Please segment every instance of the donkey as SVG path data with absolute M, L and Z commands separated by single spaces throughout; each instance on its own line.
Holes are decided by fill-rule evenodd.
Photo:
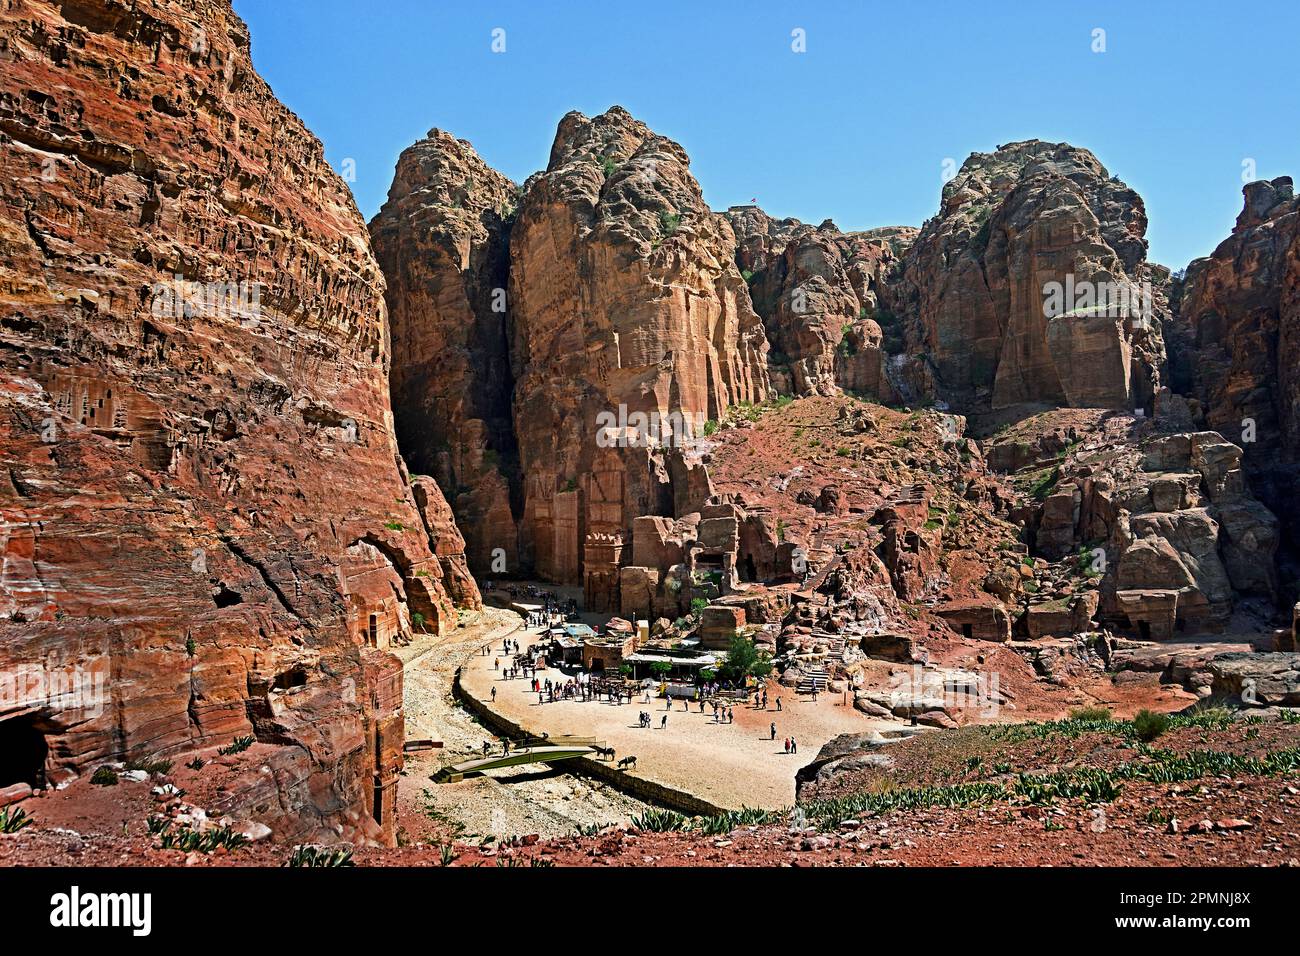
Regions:
M 626 770 L 629 766 L 634 770 L 636 767 L 637 760 L 636 756 L 629 756 L 619 760 L 617 765 L 620 770 Z

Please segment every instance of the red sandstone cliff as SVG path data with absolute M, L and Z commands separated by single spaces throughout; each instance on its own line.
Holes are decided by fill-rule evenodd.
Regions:
M 589 534 L 626 534 L 637 515 L 674 513 L 674 482 L 660 455 L 644 447 L 600 447 L 598 415 L 678 415 L 696 431 L 732 404 L 767 398 L 766 340 L 733 257 L 735 239 L 727 219 L 706 207 L 683 149 L 616 107 L 593 119 L 571 112 L 560 122 L 547 170 L 530 178 L 511 236 L 510 298 L 513 321 L 514 406 L 525 502 L 520 536 L 524 559 L 548 579 L 578 581 L 583 546 Z
M 941 212 L 927 222 L 905 256 L 902 277 L 888 287 L 886 307 L 906 321 L 913 360 L 910 377 L 932 393 L 967 411 L 1027 403 L 1150 410 L 1164 360 L 1162 325 L 1169 317 L 1164 295 L 1168 272 L 1146 261 L 1146 213 L 1140 196 L 1111 175 L 1090 152 L 1072 146 L 1032 140 L 1005 146 L 990 154 L 974 153 L 944 188 Z M 1075 293 L 1049 314 L 1048 286 L 1066 282 Z M 1110 308 L 1101 307 L 1086 291 L 1111 293 Z M 1150 284 L 1149 304 L 1136 306 L 1146 282 Z
M 249 733 L 278 747 L 230 813 L 267 818 L 280 837 L 392 836 L 391 802 L 402 742 L 400 672 L 381 648 L 415 629 L 455 626 L 449 582 L 466 602 L 478 600 L 459 555 L 444 546 L 438 560 L 394 441 L 387 382 L 389 361 L 382 277 L 348 189 L 326 164 L 320 144 L 274 96 L 250 65 L 248 32 L 226 2 L 89 0 L 60 3 L 13 0 L 0 13 L 0 152 L 6 172 L 0 196 L 0 445 L 6 480 L 0 484 L 0 657 L 7 669 L 98 675 L 105 696 L 79 700 L 49 692 L 0 705 L 0 732 L 25 740 L 57 780 L 120 757 L 167 757 Z
M 376 256 L 385 274 L 393 353 L 392 390 L 397 436 L 411 469 L 432 475 L 452 504 L 461 529 L 468 539 L 467 556 L 471 569 L 480 576 L 493 573 L 493 556 L 516 561 L 518 534 L 511 496 L 518 497 L 518 454 L 513 431 L 511 403 L 513 390 L 507 324 L 508 228 L 519 190 L 511 181 L 486 165 L 469 144 L 439 130 L 402 152 L 387 202 L 370 225 Z
M 1274 509 L 1284 522 L 1283 538 L 1293 601 L 1295 580 L 1300 577 L 1295 541 L 1300 540 L 1300 512 L 1294 505 L 1300 493 L 1300 199 L 1294 195 L 1291 177 L 1280 177 L 1270 182 L 1255 182 L 1244 187 L 1245 205 L 1230 236 L 1208 257 L 1194 261 L 1187 271 L 1170 352 L 1176 390 L 1191 396 L 1207 424 L 1243 447 L 1245 464 L 1260 497 Z

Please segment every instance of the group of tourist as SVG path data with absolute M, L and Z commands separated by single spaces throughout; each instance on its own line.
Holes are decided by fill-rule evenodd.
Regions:
M 652 718 L 649 712 L 643 711 L 639 715 L 639 724 L 642 729 L 648 729 L 652 723 Z M 660 729 L 666 729 L 668 718 L 668 714 L 661 715 Z
M 768 710 L 768 692 L 765 684 L 761 689 L 755 690 L 754 697 L 754 705 L 755 709 L 764 710 Z M 778 712 L 782 712 L 782 699 L 778 696 L 775 700 L 775 705 Z
M 535 672 L 531 684 L 533 692 L 537 694 L 539 704 L 547 702 L 553 703 L 558 700 L 599 701 L 603 699 L 616 704 L 630 703 L 634 692 L 633 688 L 622 681 L 596 678 L 579 679 L 572 678 L 562 683 L 548 678 L 544 680 L 537 678 Z

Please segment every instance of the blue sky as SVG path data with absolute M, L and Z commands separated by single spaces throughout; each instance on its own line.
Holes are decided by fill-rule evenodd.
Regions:
M 845 230 L 920 222 L 937 211 L 944 162 L 1020 139 L 1064 140 L 1087 148 L 1146 199 L 1152 258 L 1178 269 L 1225 238 L 1241 205 L 1243 162 L 1254 161 L 1255 179 L 1300 174 L 1300 85 L 1294 76 L 1300 3 L 1260 0 L 1244 5 L 1204 2 L 997 2 L 803 2 L 656 0 L 654 4 L 475 0 L 234 0 L 235 10 L 250 24 L 255 65 L 280 97 L 323 141 L 332 165 L 355 160 L 353 192 L 368 219 L 384 201 L 399 152 L 435 125 L 471 142 L 488 163 L 517 181 L 545 166 L 558 118 L 573 108 L 593 116 L 616 103 L 685 147 L 709 204 L 719 209 L 755 198 L 769 213 L 817 223 L 829 217 Z M 793 53 L 791 32 L 805 30 L 806 53 Z M 505 30 L 505 53 L 490 50 L 495 28 Z M 1105 52 L 1092 52 L 1096 29 L 1105 30 Z

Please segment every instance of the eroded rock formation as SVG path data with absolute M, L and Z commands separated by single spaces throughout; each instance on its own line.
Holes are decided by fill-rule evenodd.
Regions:
M 151 2 L 15 0 L 0 11 L 0 152 L 6 172 L 0 192 L 0 454 L 4 459 L 0 655 L 7 672 L 66 673 L 89 683 L 89 694 L 56 693 L 48 684 L 23 699 L 0 703 L 0 727 L 22 724 L 44 750 L 44 773 L 58 781 L 112 759 L 169 757 L 247 734 L 276 747 L 266 761 L 270 783 L 227 812 L 267 818 L 279 838 L 392 837 L 395 776 L 402 763 L 401 673 L 382 648 L 421 627 L 437 631 L 455 620 L 447 581 L 463 602 L 477 600 L 473 583 L 436 558 L 392 434 L 383 279 L 348 189 L 326 164 L 320 144 L 275 97 L 251 66 L 247 28 L 220 0 Z
M 898 397 L 888 378 L 888 352 L 881 326 L 878 293 L 908 243 L 915 237 L 915 230 L 901 226 L 844 235 L 829 220 L 814 228 L 791 219 L 777 222 L 755 207 L 734 207 L 727 212 L 738 237 L 737 260 L 749 284 L 754 309 L 762 316 L 772 349 L 769 358 L 774 386 L 788 395 L 835 394 L 841 387 L 887 402 Z M 902 340 L 893 340 L 894 352 L 901 351 Z
M 524 507 L 521 529 L 523 561 L 549 580 L 578 582 L 589 535 L 629 536 L 635 516 L 675 514 L 672 458 L 643 442 L 648 430 L 632 416 L 658 417 L 661 432 L 699 435 L 705 423 L 736 403 L 767 398 L 766 339 L 733 256 L 735 238 L 727 219 L 706 207 L 683 150 L 616 107 L 593 119 L 571 112 L 560 122 L 547 170 L 530 178 L 511 235 L 510 307 L 513 321 L 514 415 L 523 481 Z
M 1300 198 L 1295 197 L 1290 176 L 1267 182 L 1255 182 L 1244 187 L 1245 204 L 1231 235 L 1209 257 L 1194 261 L 1187 270 L 1170 350 L 1175 389 L 1192 397 L 1194 410 L 1203 414 L 1206 425 L 1241 443 L 1247 469 L 1258 492 L 1284 520 L 1290 553 L 1289 577 L 1296 578 L 1294 544 L 1300 534 L 1300 511 L 1294 506 L 1300 491 Z
M 387 202 L 370 225 L 376 256 L 386 277 L 393 354 L 392 391 L 396 430 L 404 455 L 413 471 L 431 474 L 453 506 L 457 520 L 468 539 L 467 556 L 473 572 L 481 576 L 492 573 L 494 552 L 511 568 L 518 568 L 516 518 L 511 504 L 518 499 L 518 455 L 512 424 L 512 381 L 507 322 L 508 231 L 518 187 L 481 161 L 470 145 L 436 129 L 401 155 Z
M 1146 261 L 1146 216 L 1141 197 L 1107 172 L 1090 152 L 1070 146 L 1031 140 L 972 155 L 944 188 L 941 212 L 926 223 L 905 256 L 902 276 L 886 297 L 886 309 L 905 318 L 914 365 L 909 377 L 921 382 L 933 376 L 933 396 L 970 410 L 1026 403 L 1149 410 L 1164 359 L 1162 325 L 1168 318 L 1166 295 L 1168 272 Z

